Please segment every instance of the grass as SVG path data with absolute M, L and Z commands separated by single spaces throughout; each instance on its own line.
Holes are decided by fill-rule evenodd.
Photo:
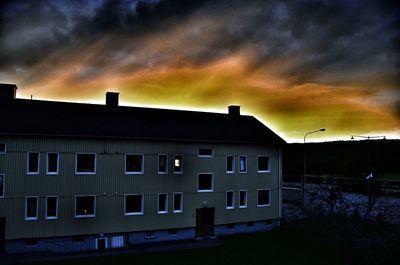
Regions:
M 396 264 L 400 258 L 400 231 L 399 227 L 378 228 L 375 224 L 344 221 L 340 219 L 315 218 L 313 219 L 300 221 L 294 224 L 284 225 L 280 228 L 270 232 L 230 236 L 220 238 L 225 242 L 223 246 L 204 249 L 178 251 L 166 253 L 125 254 L 125 255 L 88 258 L 76 260 L 54 261 L 40 264 L 55 265 L 72 264 L 76 265 L 107 264 L 142 264 L 146 265 L 160 264 L 167 265 L 171 264 L 178 265 L 199 264 L 216 265 L 227 264 L 231 265 L 274 264 L 296 264 L 319 265 L 324 264 L 328 265 L 345 264 Z M 356 229 L 351 229 L 352 225 L 357 225 Z

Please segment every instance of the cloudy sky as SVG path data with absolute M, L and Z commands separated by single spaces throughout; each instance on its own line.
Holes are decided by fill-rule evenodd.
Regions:
M 13 0 L 0 3 L 0 82 L 18 84 L 18 97 L 39 99 L 103 103 L 105 91 L 119 91 L 122 104 L 129 105 L 225 112 L 230 104 L 240 105 L 243 113 L 255 116 L 289 142 L 301 141 L 306 132 L 326 127 L 326 132 L 310 135 L 309 141 L 347 139 L 352 135 L 385 135 L 389 138 L 400 138 L 400 11 L 395 1 L 339 0 L 290 1 L 226 0 L 152 0 L 145 1 L 129 0 L 76 0 L 62 1 L 43 0 L 31 1 Z

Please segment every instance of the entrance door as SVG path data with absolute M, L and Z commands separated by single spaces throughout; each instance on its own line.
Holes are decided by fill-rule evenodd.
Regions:
M 106 249 L 106 238 L 98 238 L 97 241 L 97 249 L 101 251 Z
M 196 209 L 196 237 L 209 237 L 214 236 L 214 218 L 215 208 L 199 208 L 201 209 Z
M 4 253 L 5 251 L 5 224 L 6 218 L 4 217 L 0 217 L 0 253 Z

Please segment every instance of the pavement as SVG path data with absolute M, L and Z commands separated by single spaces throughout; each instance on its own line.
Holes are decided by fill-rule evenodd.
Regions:
M 224 245 L 223 241 L 217 238 L 206 238 L 208 239 L 194 240 L 186 240 L 163 242 L 148 243 L 128 246 L 128 247 L 116 249 L 108 249 L 105 251 L 96 251 L 72 253 L 64 253 L 60 254 L 45 252 L 40 252 L 16 254 L 6 254 L 0 255 L 0 265 L 22 264 L 38 262 L 62 260 L 71 260 L 84 258 L 108 256 L 145 253 L 151 253 L 172 252 L 182 250 L 197 249 L 215 247 Z

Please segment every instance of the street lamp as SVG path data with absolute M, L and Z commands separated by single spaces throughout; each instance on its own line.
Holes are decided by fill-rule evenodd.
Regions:
M 304 208 L 304 193 L 306 177 L 306 151 L 305 144 L 304 146 L 303 163 L 303 171 L 302 186 L 301 191 L 302 189 L 302 195 L 301 193 L 302 201 L 302 205 Z M 306 137 L 311 134 L 314 133 L 320 132 L 324 132 L 325 130 L 325 128 L 321 128 L 321 129 L 313 131 L 307 132 L 304 136 L 304 144 L 306 143 Z

